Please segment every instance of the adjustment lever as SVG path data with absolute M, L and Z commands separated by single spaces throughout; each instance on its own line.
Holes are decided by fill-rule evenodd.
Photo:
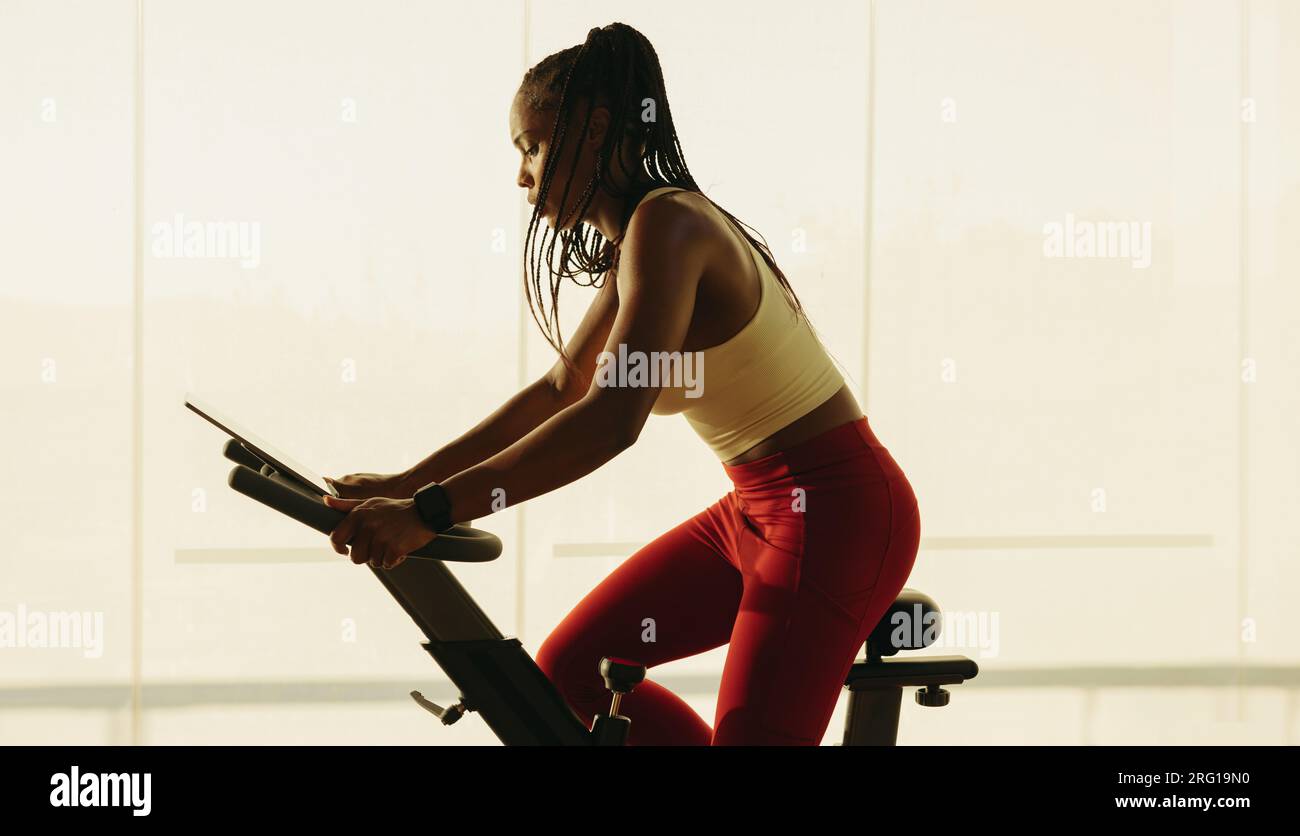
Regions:
M 635 661 L 613 657 L 603 657 L 599 669 L 606 686 L 613 693 L 612 704 L 608 714 L 596 714 L 590 731 L 592 744 L 598 746 L 625 746 L 632 720 L 619 714 L 620 704 L 623 696 L 632 692 L 645 678 L 646 667 Z
M 418 691 L 411 691 L 410 695 L 416 704 L 438 717 L 444 725 L 451 725 L 460 719 L 466 711 L 466 705 L 461 701 L 445 709 L 428 700 Z

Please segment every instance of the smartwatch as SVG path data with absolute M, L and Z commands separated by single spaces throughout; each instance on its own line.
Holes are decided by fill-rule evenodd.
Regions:
M 445 490 L 438 482 L 432 482 L 419 490 L 414 494 L 413 499 L 417 513 L 425 525 L 437 533 L 441 533 L 453 525 L 450 516 L 451 509 L 449 499 Z

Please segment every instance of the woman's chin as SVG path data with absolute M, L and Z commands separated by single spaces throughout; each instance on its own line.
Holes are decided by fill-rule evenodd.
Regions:
M 548 210 L 541 213 L 541 218 L 551 230 L 557 230 L 557 226 L 555 216 Z M 566 228 L 567 229 L 573 227 L 572 221 Z

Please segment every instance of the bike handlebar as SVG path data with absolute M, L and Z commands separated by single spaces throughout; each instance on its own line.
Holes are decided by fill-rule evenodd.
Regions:
M 253 455 L 236 443 L 246 457 L 229 448 L 225 451 L 228 458 L 240 462 L 230 473 L 228 483 L 231 488 L 324 534 L 330 534 L 347 513 L 325 505 L 319 495 L 308 493 L 306 487 L 282 476 L 268 465 L 263 464 L 260 472 L 247 466 L 258 462 Z M 408 557 L 423 558 L 451 562 L 486 562 L 496 559 L 502 551 L 501 542 L 494 534 L 459 524 L 443 532 L 424 546 L 410 553 Z

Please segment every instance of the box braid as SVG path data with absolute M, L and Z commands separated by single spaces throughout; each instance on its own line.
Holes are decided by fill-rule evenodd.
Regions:
M 566 276 L 581 286 L 600 287 L 611 270 L 616 272 L 622 232 L 615 241 L 607 241 L 593 225 L 583 223 L 597 188 L 626 199 L 620 229 L 624 231 L 641 197 L 657 187 L 674 186 L 702 194 L 688 168 L 671 115 L 661 67 L 653 46 L 641 32 L 621 22 L 589 30 L 586 41 L 547 56 L 526 72 L 518 92 L 535 112 L 556 111 L 547 158 L 525 241 L 524 288 L 533 318 L 570 371 L 585 379 L 564 349 L 559 324 L 559 289 Z M 591 181 L 585 184 L 576 206 L 556 221 L 557 235 L 549 238 L 541 217 L 567 137 L 570 114 L 580 100 L 586 103 L 586 116 L 578 137 L 585 136 L 596 104 L 610 109 L 612 126 L 600 148 Z M 618 165 L 628 183 L 639 180 L 623 166 L 623 146 L 630 141 L 640 149 L 640 165 L 651 182 L 633 186 L 627 194 L 618 195 L 608 171 L 612 162 Z M 766 244 L 744 230 L 750 227 L 710 200 L 759 251 L 780 282 L 793 308 L 806 320 L 805 311 Z M 550 278 L 551 311 L 539 310 L 542 293 L 539 264 L 543 250 Z M 642 101 L 652 100 L 656 109 L 653 120 L 642 119 Z M 573 174 L 562 188 L 560 207 L 567 205 Z M 582 142 L 574 142 L 571 171 L 575 171 Z M 554 265 L 555 238 L 561 239 L 559 266 Z M 563 228 L 574 214 L 580 219 L 571 230 Z M 533 246 L 539 229 L 542 237 L 540 248 Z M 580 282 L 579 274 L 586 273 L 591 281 Z

